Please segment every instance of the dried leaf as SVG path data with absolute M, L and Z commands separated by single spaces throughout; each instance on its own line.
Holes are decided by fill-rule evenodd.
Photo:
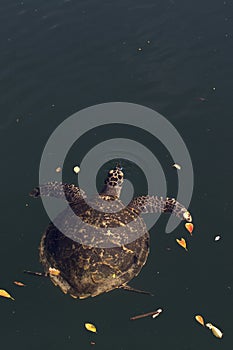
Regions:
M 59 173 L 63 170 L 62 169 L 61 167 L 57 167 L 56 170 L 57 173 Z
M 210 323 L 207 323 L 206 326 L 208 328 L 212 331 L 213 335 L 218 338 L 222 338 L 223 334 L 221 330 L 214 326 Z
M 202 316 L 200 315 L 196 315 L 195 317 L 196 321 L 202 325 L 203 326 L 205 326 L 204 320 Z
M 50 275 L 54 276 L 58 276 L 60 274 L 60 270 L 59 270 L 55 268 L 51 268 L 50 266 L 49 271 Z
M 23 283 L 18 281 L 14 281 L 13 283 L 18 286 L 22 287 L 27 286 Z
M 172 166 L 178 170 L 181 170 L 181 166 L 178 164 L 174 163 Z
M 95 325 L 94 325 L 90 323 L 85 323 L 85 327 L 88 331 L 92 332 L 97 333 L 97 329 L 96 329 Z
M 214 326 L 213 325 L 211 330 L 214 336 L 218 338 L 222 338 L 223 334 L 221 331 L 221 330 Z
M 186 242 L 184 238 L 180 238 L 182 239 L 176 239 L 177 243 L 187 251 L 187 246 Z
M 193 228 L 194 230 L 194 225 L 191 223 L 187 223 L 186 222 L 185 227 L 189 232 L 192 236 Z
M 8 292 L 2 289 L 0 289 L 0 296 L 7 298 L 9 298 L 13 300 L 15 300 Z
M 73 170 L 77 175 L 80 171 L 80 170 L 79 166 L 74 166 Z

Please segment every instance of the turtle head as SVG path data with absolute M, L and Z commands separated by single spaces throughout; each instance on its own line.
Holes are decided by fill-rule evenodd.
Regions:
M 119 198 L 120 196 L 121 191 L 123 183 L 124 177 L 124 173 L 123 175 L 122 169 L 118 164 L 114 169 L 110 170 L 109 169 L 108 175 L 105 181 L 105 186 L 102 192 L 101 193 L 105 195 L 114 197 L 115 198 Z

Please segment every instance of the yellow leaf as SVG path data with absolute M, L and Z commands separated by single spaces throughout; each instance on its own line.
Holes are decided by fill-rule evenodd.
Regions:
M 193 228 L 194 230 L 194 225 L 191 223 L 187 223 L 186 222 L 185 227 L 189 232 L 192 236 Z
M 177 243 L 187 251 L 187 247 L 186 242 L 184 238 L 180 238 L 182 239 L 176 239 Z
M 90 323 L 85 323 L 85 327 L 88 331 L 92 332 L 97 333 L 97 329 L 96 329 L 95 325 L 94 325 Z
M 0 296 L 7 298 L 9 298 L 13 300 L 15 300 L 8 292 L 2 289 L 0 289 Z
M 58 269 L 54 268 L 51 268 L 50 266 L 49 270 L 49 274 L 53 276 L 57 276 L 61 273 L 60 272 Z
M 80 171 L 80 170 L 79 166 L 74 166 L 73 170 L 77 175 Z
M 218 338 L 222 338 L 223 334 L 222 331 L 210 323 L 207 323 L 206 326 L 208 328 L 212 331 L 213 335 Z
M 17 281 L 12 282 L 16 285 L 21 287 L 26 286 L 24 283 Z
M 211 330 L 214 336 L 218 338 L 222 338 L 223 334 L 217 327 L 214 326 L 213 325 Z
M 202 316 L 200 315 L 196 315 L 195 317 L 196 321 L 202 325 L 203 326 L 205 326 L 204 320 Z

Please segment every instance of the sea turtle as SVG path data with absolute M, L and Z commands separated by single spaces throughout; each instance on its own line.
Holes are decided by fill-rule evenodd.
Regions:
M 55 182 L 49 183 L 36 188 L 31 193 L 32 197 L 49 196 L 60 198 L 65 197 L 69 204 L 66 210 L 59 214 L 53 223 L 51 222 L 42 237 L 40 245 L 40 260 L 44 266 L 45 274 L 50 276 L 53 283 L 59 286 L 64 293 L 68 293 L 75 298 L 84 298 L 96 296 L 104 292 L 108 292 L 117 288 L 138 291 L 126 284 L 138 274 L 146 262 L 149 251 L 149 235 L 144 221 L 140 214 L 160 212 L 166 212 L 173 213 L 181 219 L 191 222 L 192 218 L 187 209 L 173 198 L 166 198 L 154 196 L 143 196 L 135 198 L 126 207 L 119 199 L 122 187 L 124 175 L 121 167 L 117 166 L 112 170 L 110 170 L 103 189 L 96 198 L 89 202 L 85 201 L 85 193 L 74 185 Z

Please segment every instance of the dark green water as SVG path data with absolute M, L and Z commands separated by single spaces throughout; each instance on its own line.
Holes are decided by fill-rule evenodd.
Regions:
M 72 1 L 22 1 L 2 0 L 0 5 L 1 49 L 0 63 L 1 109 L 0 127 L 1 137 L 1 195 L 0 288 L 6 289 L 15 297 L 15 301 L 1 299 L 1 347 L 7 349 L 101 349 L 187 349 L 231 349 L 233 344 L 232 329 L 233 260 L 232 255 L 232 128 L 233 92 L 232 75 L 233 37 L 232 27 L 233 1 L 214 0 L 198 1 L 122 1 L 118 2 Z M 116 291 L 94 298 L 78 301 L 64 295 L 46 279 L 23 275 L 23 269 L 41 270 L 38 258 L 38 247 L 41 235 L 49 220 L 40 200 L 32 200 L 27 194 L 38 182 L 39 163 L 46 141 L 57 126 L 69 116 L 85 107 L 100 103 L 113 101 L 133 102 L 152 108 L 167 118 L 179 132 L 188 147 L 194 167 L 195 185 L 190 209 L 194 217 L 195 231 L 191 240 L 181 224 L 171 235 L 164 234 L 167 217 L 162 219 L 151 230 L 151 254 L 140 275 L 131 283 L 134 287 L 153 291 L 154 297 Z M 72 165 L 78 163 L 89 148 L 112 135 L 103 128 L 84 139 L 82 149 L 78 147 L 70 154 L 65 171 L 68 180 L 73 181 Z M 224 337 L 220 341 L 194 321 L 194 314 L 200 314 L 224 331 Z M 176 193 L 175 178 L 163 149 L 155 147 L 154 152 L 164 165 L 168 178 L 169 193 Z M 128 320 L 133 315 L 157 309 L 163 307 L 164 313 L 157 319 L 148 318 L 132 322 Z M 175 238 L 185 235 L 190 246 L 188 254 L 176 245 Z M 97 325 L 98 335 L 88 333 L 82 325 L 88 321 Z M 144 193 L 145 184 L 136 178 L 137 193 Z M 21 288 L 12 284 L 14 280 L 24 281 L 28 287 Z M 124 168 L 130 179 L 130 166 Z M 221 235 L 220 241 L 214 242 L 214 236 Z M 120 138 L 125 131 L 119 129 Z M 143 140 L 148 143 L 146 134 Z M 94 340 L 95 346 L 89 344 Z

